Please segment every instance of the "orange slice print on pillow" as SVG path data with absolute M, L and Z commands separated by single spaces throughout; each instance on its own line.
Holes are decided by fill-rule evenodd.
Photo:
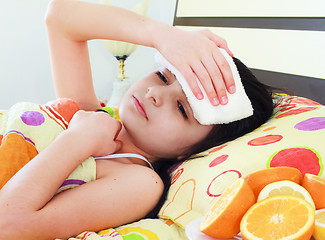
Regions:
M 147 229 L 146 229 L 139 227 L 127 227 L 117 231 L 123 238 L 123 240 L 159 240 L 158 236 L 153 232 Z
M 220 156 L 219 156 L 215 158 L 215 159 L 210 162 L 209 167 L 214 167 L 222 163 L 228 159 L 229 155 L 225 154 Z
M 184 170 L 184 168 L 179 169 L 177 172 L 176 172 L 172 178 L 171 183 L 172 186 L 182 174 Z
M 311 107 L 304 107 L 290 110 L 283 113 L 275 117 L 276 119 L 280 119 L 280 118 L 292 116 L 296 115 L 310 111 L 312 111 L 317 109 L 320 107 L 309 106 Z
M 209 154 L 219 151 L 227 146 L 227 144 L 224 145 L 220 146 L 219 146 L 215 148 L 210 151 L 209 150 Z
M 67 121 L 69 123 L 75 113 L 80 110 L 80 108 L 78 104 L 72 100 L 67 98 L 60 98 L 48 103 L 45 107 L 50 111 L 58 118 L 58 116 L 54 111 L 53 113 L 52 109 L 62 116 L 66 122 Z
M 292 103 L 300 104 L 304 105 L 315 106 L 320 106 L 321 104 L 319 103 L 306 98 L 298 97 L 296 99 L 295 97 L 292 101 Z
M 253 146 L 261 146 L 270 144 L 278 142 L 282 140 L 283 138 L 283 136 L 281 135 L 268 135 L 264 136 L 261 137 L 257 138 L 256 138 L 248 142 L 248 145 Z
M 313 117 L 300 122 L 295 125 L 294 128 L 303 131 L 316 131 L 320 130 L 325 129 L 325 117 Z
M 323 171 L 323 166 L 320 155 L 316 150 L 306 147 L 295 147 L 283 149 L 274 153 L 270 158 L 267 163 L 267 167 L 273 167 L 284 166 L 293 167 L 299 169 L 303 176 L 307 173 L 310 173 L 316 175 L 321 175 Z
M 221 196 L 222 192 L 223 192 L 229 187 L 230 183 L 232 183 L 241 177 L 241 173 L 239 171 L 235 170 L 228 170 L 221 173 L 214 178 L 213 179 L 210 183 L 207 189 L 207 192 L 208 196 L 213 197 L 217 197 Z M 218 191 L 215 190 L 218 189 Z

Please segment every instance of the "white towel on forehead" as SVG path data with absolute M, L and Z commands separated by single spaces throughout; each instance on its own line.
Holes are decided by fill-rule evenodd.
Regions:
M 232 59 L 224 49 L 220 49 L 222 53 L 229 64 L 234 78 L 236 88 L 236 92 L 232 94 L 227 93 L 228 103 L 224 105 L 213 106 L 210 102 L 201 84 L 197 79 L 198 84 L 204 96 L 204 99 L 200 100 L 197 99 L 192 92 L 187 82 L 180 72 L 171 64 L 158 52 L 156 53 L 155 57 L 156 61 L 173 73 L 180 84 L 184 92 L 193 111 L 195 117 L 200 124 L 204 125 L 221 124 L 228 123 L 242 119 L 253 115 L 253 109 L 250 101 L 245 91 L 243 86 L 236 66 Z

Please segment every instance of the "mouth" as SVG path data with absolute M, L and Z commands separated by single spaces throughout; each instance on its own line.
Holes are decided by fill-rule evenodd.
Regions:
M 148 120 L 148 118 L 143 104 L 141 103 L 139 99 L 134 96 L 133 97 L 133 102 L 137 111 L 138 111 L 140 115 Z

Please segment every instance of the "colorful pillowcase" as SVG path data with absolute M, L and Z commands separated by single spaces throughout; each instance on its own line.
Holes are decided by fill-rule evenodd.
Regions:
M 207 151 L 194 159 L 185 162 L 172 171 L 172 183 L 165 203 L 159 213 L 159 217 L 170 221 L 184 228 L 191 221 L 204 215 L 226 188 L 230 186 L 235 180 L 252 172 L 262 169 L 279 166 L 289 166 L 294 167 L 300 170 L 302 174 L 309 173 L 325 177 L 323 169 L 325 160 L 325 107 L 308 99 L 293 97 L 290 102 L 288 97 L 284 97 L 286 99 L 278 109 L 279 110 L 272 119 L 254 131 L 228 143 L 218 146 Z M 287 104 L 286 108 L 280 108 Z
M 75 237 L 68 240 L 76 240 L 80 239 L 87 240 L 176 240 L 185 240 L 189 239 L 185 235 L 184 229 L 174 224 L 170 225 L 165 220 L 161 219 L 144 219 L 137 222 L 125 225 L 115 229 L 110 228 L 97 233 L 93 232 L 84 232 Z

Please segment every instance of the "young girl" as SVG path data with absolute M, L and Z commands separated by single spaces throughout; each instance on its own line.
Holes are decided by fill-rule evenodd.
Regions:
M 43 239 L 68 238 L 84 231 L 96 231 L 125 224 L 143 218 L 152 210 L 156 211 L 163 200 L 162 193 L 167 191 L 168 181 L 163 182 L 161 178 L 167 175 L 165 170 L 172 164 L 186 159 L 193 154 L 242 135 L 254 129 L 266 121 L 272 115 L 273 107 L 270 91 L 258 81 L 240 61 L 235 59 L 244 86 L 254 108 L 254 116 L 229 124 L 217 125 L 200 125 L 194 117 L 185 95 L 175 76 L 165 69 L 159 72 L 150 73 L 131 87 L 120 104 L 120 115 L 123 125 L 105 113 L 90 111 L 100 109 L 93 87 L 87 47 L 87 41 L 96 38 L 119 40 L 156 48 L 184 75 L 198 99 L 202 98 L 202 94 L 197 86 L 193 72 L 199 77 L 212 105 L 227 104 L 226 92 L 235 93 L 234 81 L 229 66 L 216 46 L 223 47 L 231 54 L 224 40 L 208 31 L 198 32 L 186 32 L 118 8 L 67 0 L 55 0 L 50 3 L 46 19 L 48 32 L 53 74 L 57 96 L 70 98 L 76 101 L 84 111 L 77 112 L 72 119 L 67 130 L 61 133 L 51 144 L 24 167 L 3 187 L 0 193 L 0 239 Z M 73 170 L 89 156 L 101 156 L 116 153 L 133 153 L 132 157 L 119 157 L 112 159 L 96 159 L 96 180 L 56 195 L 56 191 Z M 150 164 L 154 165 L 156 172 L 149 168 Z

